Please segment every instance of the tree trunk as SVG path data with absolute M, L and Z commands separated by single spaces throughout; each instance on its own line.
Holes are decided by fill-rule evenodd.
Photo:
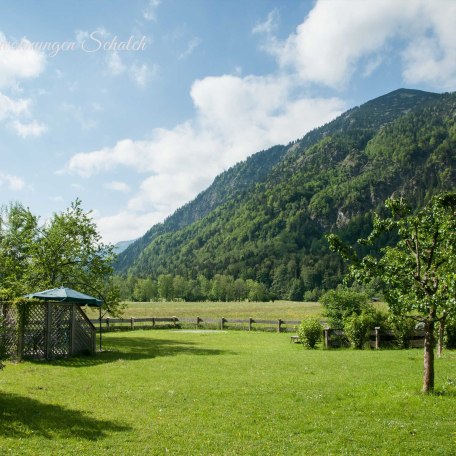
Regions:
M 438 357 L 440 358 L 443 348 L 444 340 L 443 342 L 444 336 L 445 326 L 446 320 L 446 316 L 447 316 L 446 312 L 443 312 L 443 315 L 439 322 L 438 344 L 437 353 Z
M 433 392 L 434 388 L 434 347 L 435 343 L 434 328 L 435 324 L 434 319 L 431 315 L 430 319 L 425 321 L 425 329 L 424 352 L 424 363 L 423 386 L 422 393 L 428 393 Z

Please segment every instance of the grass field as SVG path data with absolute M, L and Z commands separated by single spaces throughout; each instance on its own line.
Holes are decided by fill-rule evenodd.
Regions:
M 128 302 L 128 306 L 124 312 L 124 317 L 165 317 L 176 316 L 181 318 L 194 317 L 199 316 L 209 318 L 240 318 L 244 319 L 249 317 L 267 319 L 300 320 L 307 316 L 315 316 L 321 314 L 321 304 L 313 302 L 299 302 L 285 301 L 263 302 L 165 302 Z M 98 314 L 96 310 L 88 309 L 87 312 L 91 318 L 97 318 Z
M 290 344 L 287 334 L 239 331 L 200 333 L 150 330 L 105 334 L 105 352 L 92 357 L 84 357 L 47 363 L 39 362 L 8 363 L 6 369 L 0 373 L 0 455 L 328 455 L 456 455 L 456 351 L 448 351 L 436 363 L 436 383 L 440 394 L 425 397 L 420 392 L 422 365 L 422 350 L 355 351 L 351 350 L 304 350 L 300 345 Z

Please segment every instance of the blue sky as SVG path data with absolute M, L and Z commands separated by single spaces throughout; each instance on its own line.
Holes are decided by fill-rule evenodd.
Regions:
M 438 92 L 456 90 L 456 2 L 449 0 L 316 0 L 165 0 L 31 1 L 2 2 L 0 35 L 0 202 L 21 201 L 44 220 L 53 212 L 66 208 L 78 196 L 86 209 L 91 209 L 106 242 L 134 239 L 206 188 L 219 173 L 258 150 L 302 137 L 308 131 L 328 121 L 349 108 L 402 86 Z

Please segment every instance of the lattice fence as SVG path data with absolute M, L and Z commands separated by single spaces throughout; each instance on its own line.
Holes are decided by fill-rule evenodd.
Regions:
M 44 303 L 23 303 L 20 311 L 12 304 L 0 303 L 0 354 L 15 358 L 30 358 L 47 359 L 80 354 L 93 354 L 95 350 L 95 328 L 77 304 L 46 302 Z M 22 318 L 22 325 L 19 323 Z
M 18 313 L 16 307 L 6 303 L 0 303 L 0 357 L 16 356 L 17 352 L 17 344 L 18 340 L 17 329 L 17 325 Z

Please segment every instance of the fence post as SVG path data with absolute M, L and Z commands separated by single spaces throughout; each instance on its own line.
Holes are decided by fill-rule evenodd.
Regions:
M 152 327 L 155 327 L 155 317 L 152 317 Z
M 280 334 L 281 330 L 281 326 L 283 322 L 281 319 L 278 319 L 277 326 L 277 332 L 279 332 Z
M 106 327 L 107 331 L 110 331 L 110 317 L 107 317 L 106 320 Z
M 329 328 L 325 328 L 324 331 L 324 342 L 325 348 L 330 348 L 330 330 Z
M 196 319 L 196 329 L 200 328 L 199 327 L 199 324 L 201 320 L 199 316 L 197 316 Z
M 224 328 L 225 319 L 223 316 L 220 321 L 220 329 L 223 330 Z
M 249 318 L 249 323 L 248 330 L 251 331 L 252 329 L 252 325 L 254 321 L 252 317 Z
M 375 348 L 378 349 L 380 348 L 380 327 L 375 327 Z
M 172 317 L 173 321 L 173 325 L 175 328 L 177 324 L 176 323 L 177 319 L 178 321 L 177 317 L 174 316 Z
M 130 322 L 131 331 L 132 330 L 134 330 L 134 317 L 131 317 Z

